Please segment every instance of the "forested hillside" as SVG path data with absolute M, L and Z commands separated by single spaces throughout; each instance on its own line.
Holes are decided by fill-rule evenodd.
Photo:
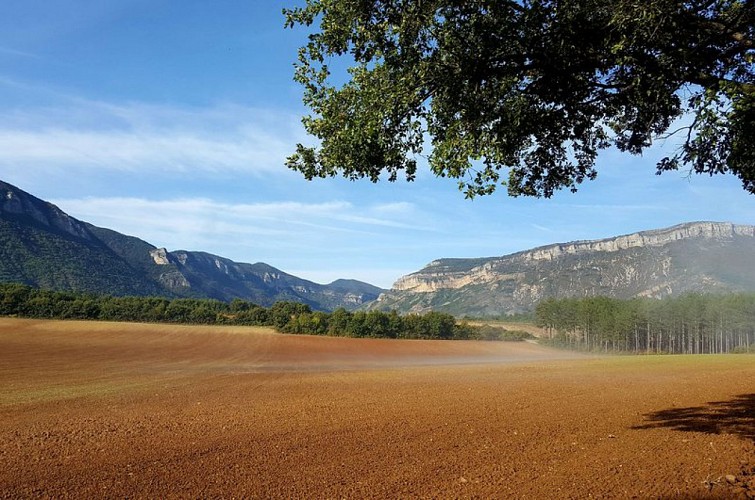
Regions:
M 106 245 L 95 238 L 86 230 L 79 234 L 48 226 L 27 216 L 4 213 L 0 210 L 0 282 L 23 282 L 46 288 L 91 291 L 105 291 L 119 295 L 145 295 L 167 293 L 157 283 L 146 280 L 140 271 L 131 266 Z
M 70 216 L 51 203 L 37 198 L 12 185 L 0 182 L 0 283 L 18 282 L 45 289 L 115 295 L 123 295 L 206 298 L 228 301 L 238 298 L 269 306 L 278 301 L 293 301 L 303 303 L 317 310 L 331 310 L 341 307 L 351 310 L 377 298 L 383 290 L 369 284 L 351 280 L 337 280 L 331 285 L 315 283 L 286 273 L 265 263 L 241 263 L 205 252 L 191 251 L 171 252 L 164 248 L 158 248 L 138 238 L 95 226 Z

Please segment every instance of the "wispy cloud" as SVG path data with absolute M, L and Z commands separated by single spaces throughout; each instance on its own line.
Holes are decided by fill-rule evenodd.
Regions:
M 631 212 L 640 211 L 638 212 L 647 211 L 649 212 L 661 210 L 667 208 L 663 205 L 657 204 L 622 204 L 600 203 L 593 204 L 577 204 L 561 205 L 572 209 L 602 211 L 620 211 Z
M 231 137 L 206 137 L 197 132 L 166 130 L 105 132 L 90 130 L 79 130 L 49 129 L 37 131 L 23 131 L 0 129 L 0 163 L 31 167 L 43 165 L 47 167 L 71 166 L 76 169 L 91 167 L 123 171 L 148 171 L 157 169 L 180 172 L 189 170 L 194 171 L 214 172 L 223 171 L 257 173 L 282 170 L 286 154 L 290 149 L 287 141 L 262 131 L 238 131 Z
M 556 233 L 557 231 L 552 228 L 548 227 L 538 224 L 530 224 L 532 225 L 530 226 L 540 231 L 548 233 Z
M 201 108 L 146 105 L 142 103 L 114 104 L 83 100 L 71 97 L 65 103 L 47 107 L 4 110 L 5 119 L 0 132 L 0 164 L 41 170 L 64 167 L 77 171 L 90 169 L 132 172 L 146 171 L 210 173 L 220 172 L 258 174 L 285 173 L 284 160 L 303 133 L 294 114 L 227 104 Z
M 29 52 L 13 49 L 14 48 L 0 46 L 0 54 L 2 54 L 19 57 L 37 59 L 40 57 L 35 54 Z
M 152 237 L 160 241 L 182 241 L 188 244 L 202 244 L 213 241 L 217 238 L 255 238 L 265 236 L 275 236 L 281 238 L 275 243 L 285 245 L 286 241 L 298 243 L 303 240 L 321 239 L 326 229 L 328 238 L 339 232 L 345 239 L 350 234 L 368 234 L 377 235 L 387 228 L 415 231 L 428 229 L 420 225 L 413 225 L 406 222 L 406 213 L 396 213 L 389 216 L 381 212 L 382 206 L 357 208 L 349 202 L 338 201 L 322 203 L 283 202 L 250 204 L 228 204 L 202 198 L 163 200 L 150 200 L 138 198 L 86 198 L 82 199 L 61 199 L 52 201 L 72 215 L 92 223 L 142 237 Z M 405 204 L 406 210 L 413 210 L 412 204 Z M 360 210 L 362 215 L 353 215 Z

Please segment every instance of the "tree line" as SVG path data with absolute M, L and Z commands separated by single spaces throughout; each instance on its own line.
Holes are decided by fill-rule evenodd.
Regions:
M 706 353 L 755 352 L 755 294 L 750 293 L 721 295 L 690 294 L 674 298 L 621 300 L 603 297 L 547 299 L 536 305 L 535 316 L 537 325 L 546 329 L 550 343 L 588 350 L 617 351 L 639 353 L 668 353 L 699 354 Z
M 268 308 L 239 299 L 227 302 L 211 299 L 144 297 L 133 296 L 121 297 L 62 291 L 43 290 L 20 284 L 0 284 L 0 315 L 47 319 L 64 319 L 220 325 L 268 326 L 284 333 L 358 337 L 422 339 L 523 340 L 532 336 L 525 332 L 508 330 L 490 325 L 472 325 L 466 322 L 458 323 L 453 315 L 439 312 L 400 315 L 396 312 L 362 311 L 351 312 L 341 308 L 332 312 L 314 311 L 307 304 L 285 301 L 277 302 Z

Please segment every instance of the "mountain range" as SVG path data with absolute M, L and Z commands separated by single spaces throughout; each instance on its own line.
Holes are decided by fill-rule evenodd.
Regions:
M 441 311 L 457 315 L 486 316 L 531 311 L 541 299 L 601 295 L 618 298 L 671 296 L 691 292 L 722 292 L 755 291 L 755 226 L 718 222 L 694 222 L 605 239 L 554 244 L 499 257 L 435 260 L 419 271 L 400 277 L 389 291 L 356 280 L 338 280 L 324 286 L 289 274 L 264 263 L 240 263 L 206 252 L 160 249 L 145 241 L 75 219 L 50 203 L 39 199 L 0 180 L 0 282 L 18 282 L 42 288 L 119 295 L 152 295 L 172 297 L 211 298 L 226 301 L 238 298 L 267 307 L 280 300 L 302 302 L 317 310 L 396 309 L 399 313 Z
M 280 300 L 302 302 L 317 310 L 331 310 L 341 307 L 352 310 L 377 298 L 383 290 L 372 285 L 354 280 L 338 280 L 325 286 L 293 276 L 264 263 L 239 263 L 209 253 L 158 248 L 138 238 L 95 226 L 67 215 L 57 207 L 5 182 L 0 181 L 0 282 L 18 282 L 42 288 L 117 295 L 153 295 L 173 297 L 209 298 L 227 301 L 238 298 L 267 307 Z
M 403 277 L 368 307 L 381 310 L 395 309 L 402 313 L 435 310 L 459 315 L 486 316 L 531 311 L 540 300 L 549 297 L 561 298 L 599 295 L 625 299 L 636 297 L 663 297 L 695 292 L 705 293 L 755 291 L 755 226 L 720 222 L 691 222 L 668 228 L 641 232 L 612 238 L 549 245 L 500 257 L 469 259 L 442 259 L 434 261 L 421 270 Z

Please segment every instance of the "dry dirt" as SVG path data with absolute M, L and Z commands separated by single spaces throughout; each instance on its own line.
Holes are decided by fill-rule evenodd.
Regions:
M 755 493 L 755 357 L 750 355 L 650 357 L 586 357 L 525 343 L 364 340 L 280 335 L 260 329 L 40 321 L 1 319 L 0 324 L 0 498 L 34 497 L 423 498 L 752 498 Z

